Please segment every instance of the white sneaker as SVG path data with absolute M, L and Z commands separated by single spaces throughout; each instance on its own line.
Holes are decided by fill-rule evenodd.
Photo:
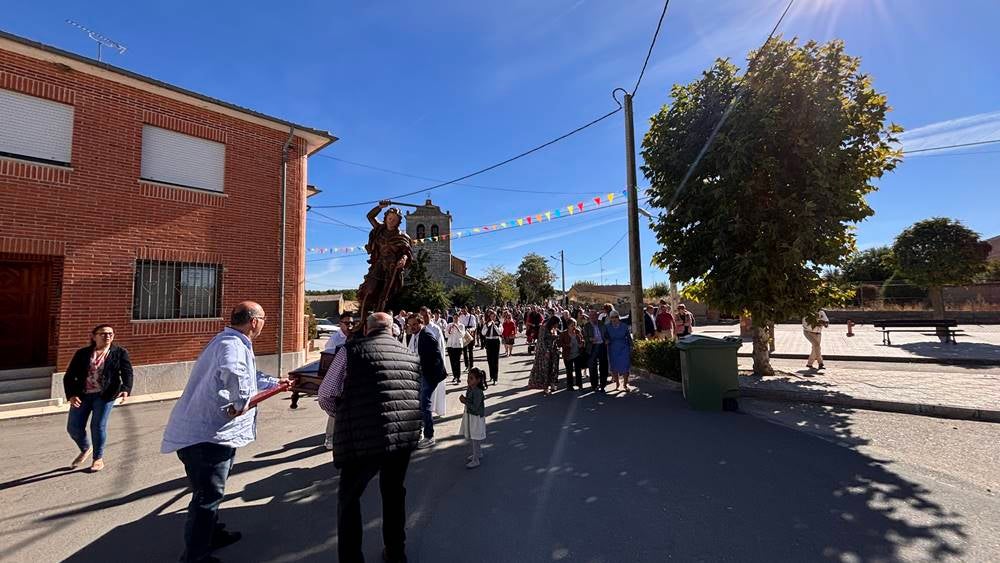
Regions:
M 432 447 L 437 443 L 433 438 L 424 438 L 419 440 L 417 444 L 417 449 L 424 449 Z
M 332 450 L 333 448 L 333 439 L 331 438 L 326 438 L 324 442 L 324 447 L 328 450 Z

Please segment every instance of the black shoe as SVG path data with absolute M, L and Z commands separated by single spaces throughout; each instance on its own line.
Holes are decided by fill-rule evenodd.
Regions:
M 224 548 L 237 542 L 242 538 L 242 534 L 239 532 L 230 532 L 217 527 L 213 534 L 210 549 L 213 551 Z

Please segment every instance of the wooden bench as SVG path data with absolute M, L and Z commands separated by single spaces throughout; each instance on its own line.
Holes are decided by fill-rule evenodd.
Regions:
M 891 345 L 890 336 L 890 332 L 924 332 L 929 329 L 934 329 L 936 334 L 944 333 L 947 342 L 957 345 L 956 335 L 962 333 L 956 328 L 958 325 L 957 320 L 951 319 L 925 320 L 911 319 L 885 319 L 875 321 L 871 324 L 883 334 L 883 345 Z

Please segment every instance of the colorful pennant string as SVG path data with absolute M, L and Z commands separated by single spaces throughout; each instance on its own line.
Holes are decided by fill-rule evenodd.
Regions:
M 562 212 L 561 208 L 557 208 L 526 215 L 521 218 L 514 218 L 501 222 L 488 224 L 464 230 L 455 231 L 437 236 L 412 240 L 413 245 L 417 245 L 457 238 L 503 229 L 535 224 L 559 218 L 567 214 L 572 215 L 578 212 L 584 212 L 587 208 L 596 209 L 601 207 L 602 203 L 613 204 L 616 197 L 627 197 L 627 191 L 623 190 L 618 192 L 611 192 L 603 196 L 594 197 L 591 204 L 583 201 L 565 206 L 566 213 Z M 363 250 L 363 245 L 341 247 L 312 247 L 307 249 L 308 253 L 325 254 L 351 253 Z

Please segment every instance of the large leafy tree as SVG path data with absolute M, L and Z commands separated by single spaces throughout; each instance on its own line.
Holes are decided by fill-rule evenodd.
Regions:
M 748 56 L 753 65 L 742 78 L 736 66 L 720 59 L 696 81 L 671 88 L 672 101 L 651 118 L 651 126 L 643 141 L 643 170 L 650 183 L 650 203 L 662 210 L 653 227 L 661 247 L 654 255 L 653 264 L 668 270 L 671 279 L 688 284 L 699 300 L 730 314 L 750 313 L 754 321 L 754 371 L 762 376 L 771 374 L 766 327 L 793 316 L 806 316 L 835 296 L 822 277 L 823 268 L 838 264 L 856 248 L 851 225 L 873 214 L 864 197 L 876 189 L 871 180 L 894 168 L 901 154 L 892 147 L 900 127 L 886 123 L 887 98 L 874 90 L 870 77 L 859 72 L 860 60 L 845 54 L 843 42 L 799 44 L 777 38 L 764 45 L 758 55 Z M 731 103 L 730 116 L 682 189 L 682 180 Z
M 429 255 L 421 249 L 417 254 L 411 266 L 406 273 L 404 287 L 389 301 L 388 308 L 395 310 L 403 309 L 409 311 L 414 311 L 425 305 L 433 309 L 446 309 L 450 303 L 448 296 L 442 283 L 431 278 L 428 273 L 427 266 Z
M 516 301 L 519 297 L 516 276 L 501 266 L 491 266 L 486 270 L 485 274 L 481 279 L 489 289 L 490 297 L 490 301 L 494 304 L 502 304 Z
M 521 301 L 525 303 L 538 303 L 543 300 L 551 297 L 556 293 L 552 283 L 556 277 L 545 258 L 535 253 L 529 253 L 523 259 L 516 272 L 516 283 Z
M 990 244 L 981 240 L 978 234 L 956 221 L 940 217 L 917 222 L 898 235 L 893 246 L 893 251 L 900 274 L 916 285 L 928 289 L 935 318 L 942 319 L 945 315 L 942 287 L 946 285 L 957 285 L 971 282 L 987 269 L 987 257 L 990 251 Z

